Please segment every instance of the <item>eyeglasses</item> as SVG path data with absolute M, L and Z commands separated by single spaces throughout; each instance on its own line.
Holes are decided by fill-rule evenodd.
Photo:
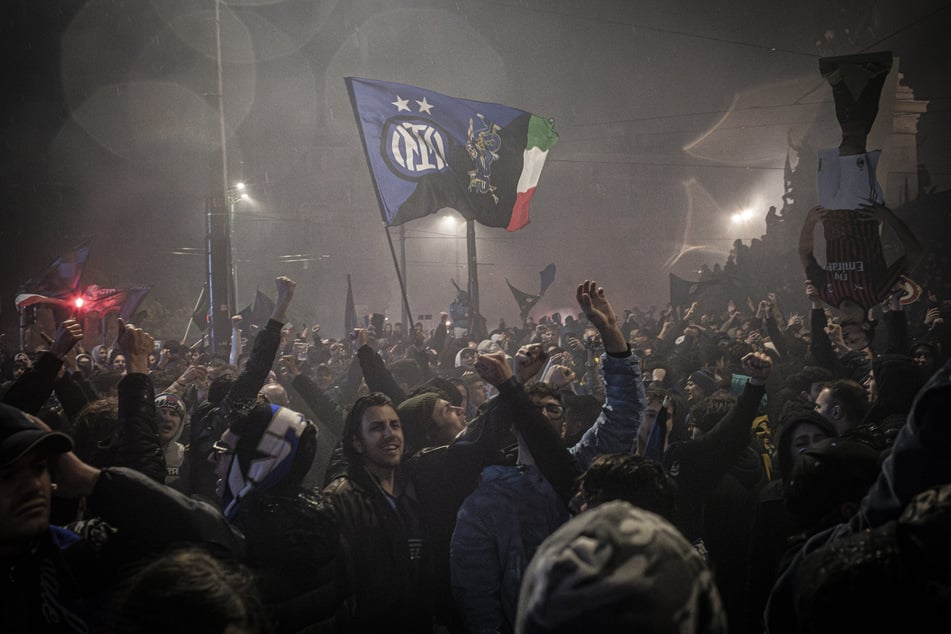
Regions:
M 554 416 L 559 416 L 563 415 L 564 411 L 564 407 L 560 405 L 550 403 L 548 404 L 541 404 L 536 406 L 537 408 L 546 412 Z

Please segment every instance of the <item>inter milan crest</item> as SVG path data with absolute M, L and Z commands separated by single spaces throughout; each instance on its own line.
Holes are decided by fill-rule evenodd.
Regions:
M 501 148 L 501 138 L 498 133 L 501 127 L 487 120 L 480 112 L 477 116 L 479 122 L 477 128 L 474 124 L 474 120 L 470 118 L 467 138 L 466 149 L 473 164 L 474 169 L 467 172 L 470 178 L 468 191 L 483 194 L 490 194 L 497 204 L 499 199 L 495 192 L 496 187 L 491 184 L 491 167 L 493 162 L 499 158 L 498 152 Z
M 415 180 L 429 174 L 445 171 L 448 166 L 446 159 L 447 145 L 447 134 L 431 121 L 420 118 L 403 116 L 389 118 L 385 124 L 381 141 L 381 151 L 389 166 L 394 172 L 407 179 Z

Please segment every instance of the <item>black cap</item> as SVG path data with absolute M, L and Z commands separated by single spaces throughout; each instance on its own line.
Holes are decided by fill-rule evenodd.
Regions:
M 4 468 L 16 462 L 33 449 L 43 446 L 51 452 L 63 453 L 72 450 L 72 442 L 68 435 L 57 432 L 48 431 L 41 428 L 19 409 L 0 403 L 0 468 Z

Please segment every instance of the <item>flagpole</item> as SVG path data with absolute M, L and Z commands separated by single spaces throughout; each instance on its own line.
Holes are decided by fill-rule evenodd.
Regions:
M 200 292 L 199 297 L 194 308 L 189 317 L 185 333 L 181 341 L 182 341 L 183 345 L 187 340 L 188 336 L 190 333 L 190 329 L 194 320 L 194 315 L 197 311 L 202 302 L 202 297 L 204 294 L 204 285 Z
M 406 242 L 405 231 L 405 225 L 401 224 L 400 227 L 400 262 L 404 277 L 406 273 L 406 257 L 405 246 Z M 407 338 L 412 331 L 410 322 L 411 316 L 407 311 L 408 309 L 406 304 L 404 303 L 401 310 L 402 313 L 401 320 L 404 326 L 403 336 Z
M 403 279 L 397 259 L 395 248 L 392 239 L 388 224 L 384 221 L 384 227 L 389 247 L 392 257 L 396 273 L 400 286 L 403 302 L 403 306 L 407 315 L 409 315 L 411 320 L 413 314 L 409 306 L 407 294 Z
M 472 317 L 471 313 L 475 313 L 481 315 L 479 304 L 479 289 L 477 267 L 475 224 L 474 219 L 468 219 L 466 223 L 467 256 L 468 270 L 468 290 L 470 305 L 470 321 Z

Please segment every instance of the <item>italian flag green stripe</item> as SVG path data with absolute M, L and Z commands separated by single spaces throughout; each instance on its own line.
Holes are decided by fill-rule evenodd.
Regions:
M 532 115 L 529 121 L 526 148 L 523 153 L 523 167 L 517 183 L 517 194 L 510 221 L 506 229 L 510 231 L 515 231 L 529 223 L 529 206 L 550 148 L 557 142 L 558 136 L 553 129 L 554 122 Z

